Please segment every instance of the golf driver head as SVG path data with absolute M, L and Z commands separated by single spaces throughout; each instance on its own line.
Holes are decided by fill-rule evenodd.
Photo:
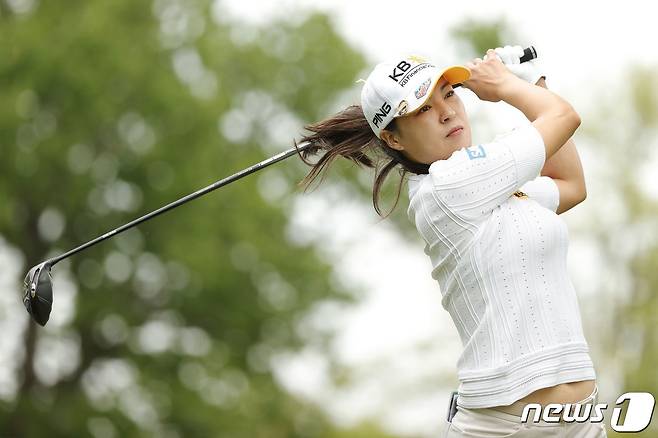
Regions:
M 52 308 L 53 297 L 52 290 L 51 263 L 47 261 L 31 268 L 24 279 L 24 288 L 23 303 L 28 312 L 37 323 L 44 327 L 47 322 Z

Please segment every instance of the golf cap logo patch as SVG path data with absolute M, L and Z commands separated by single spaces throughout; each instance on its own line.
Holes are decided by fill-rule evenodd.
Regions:
M 399 116 L 402 116 L 406 114 L 408 110 L 408 104 L 406 100 L 402 100 L 398 106 L 396 114 Z
M 415 93 L 415 98 L 420 99 L 426 95 L 429 88 L 431 82 L 431 78 L 429 78 L 421 84 L 416 90 Z

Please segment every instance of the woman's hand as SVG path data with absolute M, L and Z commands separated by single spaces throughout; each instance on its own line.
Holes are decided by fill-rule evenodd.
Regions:
M 484 60 L 477 58 L 470 62 L 468 62 L 464 65 L 471 71 L 471 75 L 470 79 L 464 82 L 463 86 L 471 90 L 482 100 L 493 102 L 501 101 L 504 88 L 515 82 L 521 80 L 510 71 L 501 61 L 496 54 L 495 50 L 489 48 Z
M 503 101 L 519 110 L 525 115 L 542 137 L 547 159 L 553 155 L 570 139 L 581 124 L 580 116 L 568 102 L 558 95 L 540 86 L 533 85 L 514 75 L 500 60 L 493 49 L 489 49 L 484 61 L 478 58 L 471 62 L 465 64 L 471 71 L 471 78 L 462 84 L 472 90 L 480 99 L 493 102 Z
M 496 54 L 508 69 L 518 77 L 532 84 L 537 85 L 541 78 L 546 79 L 545 75 L 541 73 L 535 59 L 521 63 L 520 60 L 524 53 L 524 49 L 519 45 L 513 46 L 508 45 L 503 47 L 499 47 L 495 49 Z

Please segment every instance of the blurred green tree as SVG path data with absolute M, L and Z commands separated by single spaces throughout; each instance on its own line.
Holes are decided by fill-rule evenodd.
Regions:
M 0 29 L 4 43 L 0 48 L 0 132 L 2 156 L 0 163 L 0 236 L 24 253 L 24 269 L 288 147 L 301 131 L 301 120 L 317 119 L 336 93 L 352 85 L 365 60 L 336 34 L 326 16 L 312 14 L 299 21 L 284 20 L 258 27 L 230 19 L 217 1 L 181 0 L 90 2 L 76 0 L 66 3 L 0 1 Z M 325 298 L 349 300 L 352 295 L 332 281 L 330 267 L 286 226 L 295 182 L 303 176 L 301 162 L 263 171 L 266 175 L 248 177 L 58 264 L 53 270 L 56 300 L 50 324 L 43 329 L 30 322 L 21 331 L 23 348 L 14 356 L 17 390 L 6 392 L 0 404 L 0 435 L 25 437 L 60 436 L 187 436 L 278 437 L 305 436 L 385 436 L 368 424 L 350 431 L 334 427 L 319 409 L 289 395 L 276 381 L 270 365 L 277 352 L 304 345 L 295 326 L 313 304 Z
M 588 194 L 589 210 L 587 218 L 577 230 L 595 244 L 603 268 L 598 276 L 592 280 L 597 292 L 596 313 L 600 318 L 595 324 L 607 358 L 601 366 L 616 371 L 621 392 L 648 392 L 658 395 L 658 379 L 654 368 L 658 357 L 658 247 L 658 194 L 655 189 L 655 167 L 658 160 L 656 149 L 658 134 L 658 87 L 655 82 L 656 65 L 628 65 L 619 82 L 625 85 L 617 89 L 609 87 L 593 94 L 597 97 L 596 104 L 583 127 L 583 134 L 594 148 L 592 154 L 600 165 L 590 175 L 591 180 L 596 180 L 597 192 Z M 648 428 L 636 435 L 652 437 L 658 433 L 658 425 L 655 414 Z M 615 437 L 624 435 L 613 431 L 608 436 Z
M 517 33 L 513 31 L 513 25 L 504 17 L 496 17 L 490 20 L 485 20 L 470 18 L 466 18 L 460 21 L 449 29 L 449 34 L 458 46 L 465 59 L 476 57 L 483 57 L 487 50 L 491 48 L 502 47 L 506 45 L 512 45 L 521 44 Z

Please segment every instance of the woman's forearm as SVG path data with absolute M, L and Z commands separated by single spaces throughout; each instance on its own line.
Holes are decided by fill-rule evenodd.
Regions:
M 474 91 L 481 100 L 494 102 L 503 101 L 521 111 L 532 124 L 542 138 L 545 150 L 545 157 L 549 158 L 557 152 L 574 133 L 581 123 L 580 117 L 573 107 L 564 99 L 551 91 L 527 82 L 516 76 L 503 65 L 493 49 L 489 49 L 485 60 L 477 58 L 472 62 L 465 63 L 471 72 L 470 78 L 462 83 L 465 87 Z
M 582 190 L 585 191 L 585 184 L 583 168 L 573 139 L 571 138 L 553 155 L 546 160 L 540 174 L 543 176 L 548 176 L 554 179 L 560 179 L 566 181 L 571 181 L 582 186 Z M 540 79 L 536 85 L 547 89 L 544 79 Z
M 540 133 L 544 141 L 547 159 L 554 155 L 573 134 L 580 124 L 580 117 L 568 102 L 556 94 L 544 87 L 536 86 L 516 78 L 503 81 L 499 89 L 502 100 L 518 109 L 530 120 Z
M 586 197 L 586 188 L 583 170 L 577 150 L 572 138 L 570 138 L 556 153 L 547 159 L 540 173 L 541 176 L 547 176 L 552 178 L 555 182 L 558 188 L 559 194 L 559 203 L 556 213 L 561 214 L 569 210 L 583 201 Z M 540 79 L 536 85 L 547 89 L 544 79 Z

